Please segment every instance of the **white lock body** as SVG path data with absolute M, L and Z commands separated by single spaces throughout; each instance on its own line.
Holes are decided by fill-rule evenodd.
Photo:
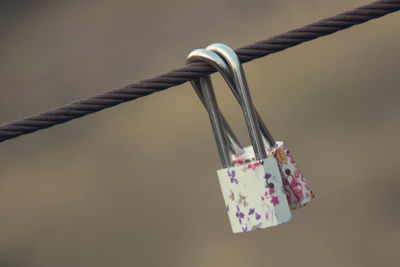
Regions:
M 277 163 L 276 159 L 271 157 L 260 161 L 254 161 L 228 168 L 218 170 L 217 172 L 231 226 L 234 233 L 246 232 L 273 226 L 291 221 L 291 213 L 284 190 L 282 180 Z
M 268 152 L 271 156 L 273 155 L 277 161 L 282 179 L 287 200 L 291 209 L 295 209 L 303 206 L 310 202 L 314 195 L 309 185 L 302 174 L 297 167 L 296 163 L 293 158 L 293 157 L 288 149 L 287 145 L 282 142 L 276 142 L 277 146 L 272 150 L 268 150 Z M 244 153 L 237 157 L 233 155 L 233 162 L 237 165 L 243 164 L 245 162 L 250 160 L 254 160 L 254 154 L 253 149 L 250 145 L 249 147 L 244 148 Z

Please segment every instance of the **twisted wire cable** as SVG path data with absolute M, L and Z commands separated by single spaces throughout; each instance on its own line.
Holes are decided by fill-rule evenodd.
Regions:
M 179 85 L 186 82 L 215 72 L 212 67 L 204 63 L 193 63 L 184 67 L 170 71 L 152 78 L 140 81 L 121 88 L 109 91 L 50 110 L 40 113 L 36 115 L 0 125 L 0 142 L 66 122 L 110 107 Z M 319 21 L 270 38 L 235 50 L 239 57 L 242 63 L 266 56 L 300 44 L 350 27 L 385 15 L 400 10 L 400 0 L 381 0 L 332 17 L 327 18 Z

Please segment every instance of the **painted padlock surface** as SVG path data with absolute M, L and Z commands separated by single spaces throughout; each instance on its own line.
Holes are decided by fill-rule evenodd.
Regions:
M 240 62 L 233 50 L 223 45 L 216 45 L 222 55 L 203 49 L 197 49 L 191 52 L 188 57 L 188 62 L 202 61 L 210 64 L 223 74 L 228 81 L 233 80 L 230 84 L 233 92 L 237 92 L 237 97 L 243 112 L 256 159 L 244 166 L 234 166 L 229 149 L 225 124 L 217 103 L 209 76 L 203 77 L 191 83 L 208 111 L 222 164 L 225 167 L 217 172 L 232 229 L 234 233 L 244 232 L 274 226 L 291 220 L 291 215 L 284 191 L 279 169 L 275 157 L 268 158 L 263 141 L 251 98 Z M 232 65 L 232 69 L 228 67 L 224 60 Z
M 311 199 L 313 195 L 311 191 L 310 187 L 298 169 L 292 156 L 289 152 L 286 145 L 281 142 L 276 142 L 265 124 L 256 110 L 254 111 L 261 131 L 266 148 L 271 156 L 274 155 L 278 162 L 285 190 L 290 207 L 293 209 L 301 207 L 307 204 Z M 248 147 L 243 149 L 233 136 L 233 134 L 230 129 L 229 125 L 225 122 L 225 127 L 227 130 L 228 135 L 230 135 L 229 142 L 232 147 L 233 155 L 238 154 L 242 155 L 241 158 L 246 160 L 249 159 L 254 160 L 255 156 L 252 147 Z M 215 52 L 224 58 L 231 66 L 235 65 L 234 60 L 228 57 L 229 51 L 229 47 L 218 44 L 213 44 L 207 47 L 208 50 Z M 238 88 L 239 89 L 241 88 L 235 85 L 235 78 L 229 77 L 228 73 L 221 71 L 222 74 L 240 103 Z M 231 156 L 234 161 L 236 156 Z M 225 69 L 221 65 L 220 69 Z M 244 155 L 242 150 L 245 152 Z
M 309 185 L 302 174 L 297 167 L 296 163 L 293 157 L 288 149 L 287 145 L 282 142 L 276 142 L 276 146 L 273 150 L 269 149 L 268 153 L 277 160 L 284 187 L 284 190 L 287 197 L 287 200 L 291 209 L 295 209 L 303 206 L 310 202 L 314 195 Z M 237 166 L 240 166 L 250 160 L 254 160 L 254 154 L 253 149 L 251 146 L 244 148 L 244 152 L 239 156 L 232 155 L 234 164 Z
M 276 159 L 271 157 L 261 161 L 255 161 L 233 167 L 218 170 L 217 172 L 223 196 L 233 232 L 235 233 L 244 232 L 265 228 L 287 222 L 291 221 L 291 214 L 284 190 Z

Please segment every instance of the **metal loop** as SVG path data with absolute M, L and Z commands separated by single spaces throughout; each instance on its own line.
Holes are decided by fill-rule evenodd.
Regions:
M 219 56 L 215 53 L 202 49 L 197 49 L 191 52 L 188 57 L 187 62 L 201 61 L 212 65 L 222 74 L 241 106 L 244 115 L 257 161 L 267 157 L 264 144 L 261 137 L 260 127 L 258 121 L 247 85 L 243 70 L 239 60 L 233 50 L 217 44 L 216 49 L 225 58 L 226 62 Z M 228 151 L 227 140 L 228 138 L 224 128 L 228 129 L 229 134 L 233 134 L 220 112 L 218 106 L 209 76 L 205 78 L 201 78 L 192 82 L 193 86 L 203 103 L 207 107 L 222 162 L 225 167 L 233 165 Z
M 208 45 L 206 49 L 214 52 L 224 59 L 229 66 L 233 75 L 233 81 L 236 86 L 230 86 L 233 91 L 242 90 L 240 91 L 245 92 L 245 97 L 250 97 L 250 95 L 247 83 L 242 65 L 238 57 L 233 49 L 226 45 L 221 43 L 216 43 Z M 272 135 L 269 131 L 258 112 L 253 106 L 254 114 L 257 120 L 261 130 L 265 143 L 266 147 L 275 147 L 276 143 Z M 239 102 L 240 104 L 239 92 L 233 92 Z
M 222 115 L 219 109 L 214 92 L 209 74 L 207 76 L 196 79 L 192 81 L 192 85 L 205 107 L 208 112 L 213 131 L 217 145 L 221 161 L 224 168 L 231 167 L 233 166 L 233 164 L 228 146 L 227 136 L 223 122 Z M 197 61 L 194 55 L 198 49 L 193 51 L 188 55 L 187 60 L 187 64 Z M 216 60 L 220 59 L 221 60 L 219 56 L 212 52 L 207 51 L 207 53 L 215 54 Z M 228 125 L 225 120 L 224 120 L 227 126 Z M 201 49 L 205 51 L 207 50 Z M 238 146 L 240 147 L 240 143 Z
M 223 77 L 228 84 L 231 90 L 239 103 L 240 103 L 240 98 L 237 87 L 241 85 L 235 86 L 234 78 L 232 74 L 232 71 L 224 59 L 224 54 L 220 54 L 220 57 L 219 57 L 212 53 L 208 53 L 202 49 L 196 49 L 191 54 L 191 62 L 197 61 L 201 61 L 207 63 L 211 65 L 222 74 Z M 240 155 L 243 151 L 243 149 L 239 142 L 233 133 L 229 125 L 226 121 L 223 115 L 221 114 L 222 118 L 222 122 L 227 132 L 227 136 L 231 151 L 233 154 Z M 276 143 L 262 119 L 257 110 L 254 108 L 265 145 L 268 148 L 274 147 Z M 223 51 L 234 52 L 230 48 L 225 45 L 216 43 L 209 46 L 207 49 L 214 52 Z M 196 78 L 196 80 L 192 81 L 192 84 L 201 99 L 203 98 L 199 93 L 201 90 Z

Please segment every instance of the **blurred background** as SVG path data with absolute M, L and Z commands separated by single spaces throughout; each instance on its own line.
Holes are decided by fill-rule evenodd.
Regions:
M 293 221 L 281 226 L 244 234 L 232 235 L 216 174 L 221 165 L 207 114 L 189 83 L 61 125 L 0 144 L 0 266 L 11 267 L 30 266 L 371 266 L 399 266 L 400 214 L 400 162 L 397 154 L 400 149 L 400 91 L 399 12 L 246 64 L 244 68 L 255 104 L 276 139 L 286 142 L 317 196 L 311 204 L 293 212 Z M 13 1 L 0 1 L 0 80 L 0 123 L 14 120 L 140 80 L 182 66 L 189 51 L 215 42 L 222 42 L 237 48 L 371 2 L 371 0 L 299 1 L 222 0 L 218 1 Z M 219 75 L 212 75 L 221 107 L 243 144 L 250 144 L 239 107 Z

